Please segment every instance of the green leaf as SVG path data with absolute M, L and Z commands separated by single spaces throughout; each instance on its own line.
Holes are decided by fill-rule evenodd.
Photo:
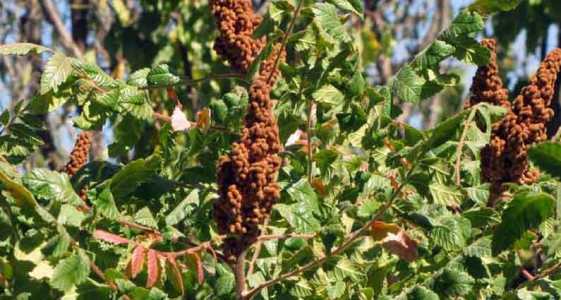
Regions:
M 471 230 L 471 226 L 470 221 L 462 217 L 450 216 L 444 216 L 439 222 L 439 224 L 434 226 L 430 234 L 430 235 L 433 240 L 434 244 L 441 247 L 447 251 L 454 251 L 465 247 L 466 243 L 470 236 Z
M 216 268 L 217 272 L 216 290 L 218 296 L 223 296 L 231 294 L 233 292 L 235 284 L 235 278 L 233 273 L 229 269 L 225 267 L 221 264 L 217 264 Z
M 15 199 L 17 204 L 21 206 L 25 206 L 34 207 L 38 206 L 37 202 L 32 193 L 21 183 L 21 179 L 19 175 L 13 166 L 7 163 L 0 161 L 0 183 L 2 183 L 2 189 L 11 195 Z
M 147 76 L 147 82 L 149 86 L 169 86 L 177 84 L 181 81 L 179 77 L 171 73 L 170 73 L 168 65 L 163 64 L 156 67 L 149 72 Z
M 79 253 L 62 260 L 58 263 L 54 271 L 53 277 L 51 279 L 50 283 L 53 287 L 62 291 L 66 291 L 72 288 L 72 287 L 85 281 L 89 274 L 90 270 L 89 260 L 85 254 Z
M 499 12 L 513 10 L 520 4 L 521 0 L 477 0 L 469 6 L 469 10 L 475 11 L 483 15 L 488 15 Z
M 157 222 L 156 221 L 149 208 L 148 207 L 144 207 L 137 212 L 134 217 L 135 222 L 139 223 L 139 224 L 147 226 L 153 228 L 158 228 Z
M 69 203 L 75 205 L 81 205 L 82 201 L 75 191 L 71 184 L 67 174 L 48 170 L 49 169 L 33 169 L 32 171 L 26 174 L 23 178 L 24 184 L 33 192 L 35 196 L 53 201 L 64 203 Z
M 461 128 L 462 123 L 468 115 L 470 111 L 464 111 L 457 115 L 447 119 L 437 125 L 437 127 L 430 131 L 430 136 L 426 144 L 426 148 L 435 148 L 451 140 L 454 140 L 454 137 L 458 132 Z
M 86 217 L 84 213 L 80 211 L 74 206 L 66 204 L 62 205 L 62 206 L 58 216 L 58 221 L 60 224 L 72 226 L 76 227 L 80 227 L 83 221 Z
M 344 281 L 338 281 L 333 284 L 331 284 L 327 287 L 327 291 L 329 299 L 341 299 L 345 293 L 347 287 Z
M 52 50 L 46 47 L 40 45 L 29 43 L 14 43 L 10 44 L 0 45 L 0 55 L 26 55 L 30 53 L 34 53 L 39 54 L 47 51 L 52 52 Z
M 335 87 L 332 85 L 328 84 L 323 86 L 319 89 L 314 92 L 313 95 L 314 100 L 319 103 L 334 106 L 342 105 L 345 99 L 345 95 Z
M 433 286 L 433 290 L 437 292 L 438 294 L 447 298 L 447 299 L 465 295 L 469 294 L 472 290 L 474 283 L 474 279 L 466 272 L 460 270 L 454 269 L 445 269 L 435 280 Z
M 514 199 L 509 203 L 508 207 L 503 213 L 501 222 L 497 227 L 493 235 L 492 249 L 495 256 L 512 246 L 528 229 L 537 228 L 544 220 L 553 215 L 555 207 L 554 199 L 550 195 L 543 193 L 529 192 L 515 195 Z
M 429 185 L 429 189 L 435 203 L 444 206 L 457 206 L 461 203 L 462 195 L 458 190 L 453 187 L 437 183 L 433 183 Z
M 132 73 L 129 77 L 127 81 L 127 84 L 137 87 L 138 87 L 142 88 L 147 86 L 148 82 L 147 78 L 151 71 L 150 68 L 143 68 Z
M 465 188 L 465 190 L 469 199 L 470 199 L 476 203 L 481 206 L 485 206 L 486 205 L 489 198 L 490 193 L 489 188 L 489 184 L 484 184 L 482 185 L 469 187 Z
M 431 69 L 437 67 L 441 61 L 455 53 L 456 49 L 454 46 L 447 43 L 443 41 L 437 40 L 432 44 L 417 57 L 413 63 L 413 66 L 421 70 L 426 69 Z
M 125 197 L 135 191 L 137 187 L 149 179 L 152 174 L 153 176 L 156 169 L 159 165 L 159 160 L 155 157 L 144 159 L 139 159 L 131 162 L 126 165 L 112 177 L 110 184 L 111 191 L 115 198 L 120 199 Z
M 335 41 L 340 42 L 350 42 L 350 37 L 346 31 L 344 26 L 337 15 L 337 11 L 334 5 L 327 3 L 317 3 L 312 7 L 312 11 L 315 15 L 314 22 L 317 26 L 331 38 Z
M 40 88 L 40 93 L 45 94 L 51 91 L 57 92 L 59 86 L 67 80 L 72 73 L 73 67 L 72 59 L 62 54 L 57 52 L 50 59 L 45 66 L 44 72 L 41 77 Z
M 440 299 L 438 295 L 432 291 L 424 287 L 420 286 L 416 286 L 408 293 L 407 298 L 407 300 L 438 300 Z
M 474 12 L 471 12 L 467 10 L 462 10 L 459 15 L 455 18 L 450 27 L 441 34 L 441 38 L 447 42 L 451 42 L 458 38 L 463 38 L 467 36 L 470 36 L 483 30 L 484 26 L 484 22 L 481 16 Z
M 105 217 L 112 220 L 116 219 L 121 215 L 116 205 L 112 194 L 110 188 L 105 188 L 97 197 L 92 200 L 95 208 Z
M 165 221 L 167 225 L 172 226 L 176 225 L 187 217 L 187 207 L 193 204 L 197 204 L 199 201 L 199 194 L 198 190 L 194 190 L 183 200 L 166 216 Z
M 115 80 L 101 69 L 98 65 L 94 64 L 87 63 L 75 59 L 71 59 L 75 72 L 79 74 L 79 77 L 87 78 L 89 82 L 97 87 L 95 93 L 99 92 L 99 88 L 106 89 L 112 89 L 117 88 L 123 84 Z
M 362 19 L 364 18 L 364 6 L 363 1 L 357 0 L 331 0 L 327 1 L 335 5 L 339 8 L 343 10 L 351 12 L 355 14 Z
M 348 132 L 357 131 L 361 127 L 367 122 L 367 115 L 365 110 L 361 107 L 357 105 L 352 105 L 352 111 L 348 113 L 338 113 L 336 116 L 341 129 Z
M 292 205 L 278 204 L 274 207 L 279 213 L 290 225 L 297 232 L 307 233 L 319 231 L 321 229 L 321 225 L 319 221 L 313 216 L 312 211 L 309 206 L 305 203 L 298 203 Z
M 490 208 L 482 207 L 483 208 L 472 209 L 467 211 L 462 214 L 462 216 L 468 219 L 471 223 L 473 227 L 483 227 L 492 223 L 492 219 L 494 215 L 494 211 Z
M 478 42 L 473 38 L 457 38 L 454 42 L 456 46 L 456 51 L 454 55 L 455 57 L 464 62 L 470 64 L 474 64 L 480 66 L 487 65 L 489 62 L 490 54 L 490 50 L 485 47 Z
M 266 13 L 258 27 L 253 32 L 252 36 L 254 39 L 258 39 L 274 31 L 274 27 L 275 23 L 273 19 L 271 17 L 269 12 L 267 13 Z
M 349 259 L 345 257 L 338 260 L 333 270 L 334 278 L 338 281 L 343 281 L 347 278 L 355 282 L 359 281 L 363 276 L 364 278 L 364 273 L 360 269 L 358 265 L 354 263 Z
M 421 95 L 423 87 L 425 80 L 417 74 L 411 66 L 405 65 L 399 72 L 396 76 L 393 83 L 392 88 L 393 94 L 403 101 L 416 103 L 421 100 Z
M 561 179 L 561 144 L 554 143 L 548 142 L 550 143 L 543 143 L 533 146 L 529 151 L 529 157 L 532 162 L 538 167 L 542 170 L 557 178 L 557 179 Z
M 364 218 L 369 218 L 373 216 L 381 205 L 382 204 L 375 199 L 369 199 L 362 203 L 359 207 L 357 213 L 358 216 Z
M 306 233 L 319 231 L 321 227 L 319 221 L 314 216 L 314 212 L 319 212 L 319 207 L 318 198 L 315 192 L 306 179 L 302 179 L 286 190 L 294 204 L 289 205 L 285 204 L 278 204 L 275 208 L 288 223 L 298 232 Z
M 313 295 L 313 289 L 309 282 L 305 279 L 303 278 L 294 284 L 294 285 L 290 290 L 289 294 L 299 299 L 303 299 L 305 298 Z
M 471 244 L 463 249 L 464 256 L 478 257 L 480 258 L 486 256 L 491 256 L 492 254 L 491 248 L 492 240 L 489 235 L 484 237 Z

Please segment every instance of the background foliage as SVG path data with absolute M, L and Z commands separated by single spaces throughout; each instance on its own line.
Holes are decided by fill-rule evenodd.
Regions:
M 462 111 L 466 67 L 486 64 L 490 53 L 477 42 L 483 35 L 493 35 L 499 40 L 501 62 L 510 86 L 520 86 L 528 75 L 519 66 L 531 65 L 532 53 L 546 53 L 557 22 L 554 1 L 501 1 L 478 0 L 461 9 L 444 0 L 426 1 L 276 0 L 253 4 L 265 20 L 255 33 L 279 42 L 293 20 L 296 24 L 286 43 L 288 58 L 280 67 L 283 76 L 273 93 L 284 152 L 279 181 L 283 190 L 259 241 L 251 247 L 241 273 L 222 259 L 219 236 L 211 219 L 212 200 L 216 198 L 216 161 L 239 135 L 251 77 L 233 73 L 211 48 L 216 34 L 207 1 L 70 1 L 31 0 L 0 2 L 0 46 L 3 111 L 0 115 L 0 282 L 5 299 L 165 299 L 169 298 L 212 299 L 254 298 L 261 299 L 496 299 L 556 299 L 561 297 L 560 265 L 561 171 L 561 148 L 555 141 L 532 148 L 531 158 L 546 174 L 533 186 L 510 186 L 508 200 L 493 208 L 486 207 L 490 187 L 480 179 L 479 150 L 488 142 L 492 123 L 505 114 L 502 108 L 481 104 Z M 90 163 L 71 178 L 60 171 L 76 129 L 96 131 Z M 85 209 L 79 192 L 84 191 L 91 209 Z M 522 31 L 528 37 L 522 42 L 515 41 Z M 521 55 L 524 60 L 513 60 L 511 55 Z M 518 50 L 525 41 L 527 53 Z

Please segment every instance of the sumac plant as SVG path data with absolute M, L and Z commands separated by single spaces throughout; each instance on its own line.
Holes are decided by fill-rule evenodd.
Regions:
M 201 0 L 195 4 L 206 20 L 183 30 L 212 27 L 214 32 L 197 32 L 208 37 L 210 42 L 197 44 L 203 62 L 192 61 L 210 76 L 186 80 L 173 66 L 162 64 L 125 72 L 125 78 L 115 78 L 85 57 L 75 58 L 39 45 L 24 43 L 0 45 L 0 55 L 32 55 L 44 63 L 36 95 L 29 99 L 14 99 L 16 104 L 0 114 L 0 277 L 1 299 L 543 299 L 561 298 L 561 145 L 546 134 L 546 128 L 555 113 L 551 106 L 561 65 L 561 50 L 552 50 L 522 93 L 513 99 L 503 84 L 495 53 L 497 42 L 479 37 L 487 17 L 495 11 L 513 8 L 513 1 L 479 1 L 458 13 L 453 22 L 382 86 L 369 85 L 363 63 L 365 47 L 357 43 L 354 25 L 364 21 L 362 1 L 272 0 L 266 12 L 256 13 L 250 0 Z M 464 109 L 424 132 L 398 120 L 403 102 L 417 104 L 460 82 L 459 76 L 440 66 L 444 60 L 479 66 Z M 70 159 L 63 169 L 26 167 L 43 142 L 44 115 L 64 107 L 76 112 L 69 115 L 78 133 Z M 105 156 L 92 158 L 90 145 L 105 132 L 111 137 Z

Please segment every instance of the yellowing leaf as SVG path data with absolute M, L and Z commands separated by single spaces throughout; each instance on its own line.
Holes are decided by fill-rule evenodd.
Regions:
M 207 130 L 210 126 L 211 117 L 211 113 L 210 109 L 206 108 L 203 109 L 197 113 L 197 127 L 203 129 L 203 130 Z

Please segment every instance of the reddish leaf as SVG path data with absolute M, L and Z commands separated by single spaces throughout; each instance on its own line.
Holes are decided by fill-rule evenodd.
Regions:
M 179 100 L 178 96 L 176 92 L 173 88 L 169 87 L 168 86 L 167 91 L 168 97 L 176 103 L 176 105 L 181 106 L 181 104 Z
M 160 267 L 158 255 L 157 251 L 152 249 L 149 249 L 147 253 L 147 271 L 148 273 L 146 287 L 149 288 L 153 287 L 157 282 L 159 278 L 160 274 Z
M 119 245 L 120 244 L 127 244 L 131 241 L 118 235 L 113 234 L 106 231 L 100 230 L 95 230 L 93 235 L 96 239 L 104 241 L 110 243 Z
M 170 255 L 167 256 L 167 261 L 169 265 L 171 272 L 172 276 L 170 276 L 173 283 L 175 287 L 179 289 L 181 293 L 181 295 L 184 295 L 185 291 L 184 287 L 183 278 L 182 274 L 176 260 L 174 256 Z
M 371 233 L 374 240 L 378 241 L 382 240 L 387 237 L 389 233 L 397 234 L 401 229 L 398 225 L 390 223 L 385 223 L 380 221 L 376 221 L 372 224 L 371 229 Z
M 204 271 L 202 261 L 199 255 L 200 254 L 195 253 L 191 255 L 193 256 L 195 262 L 198 280 L 199 284 L 202 284 L 204 281 Z
M 410 262 L 414 261 L 417 257 L 417 246 L 416 242 L 409 237 L 404 230 L 401 230 L 396 234 L 390 232 L 382 242 L 382 246 L 388 251 L 398 256 L 402 259 L 406 261 Z
M 142 245 L 138 245 L 133 251 L 132 256 L 130 263 L 130 277 L 134 279 L 142 270 L 144 266 L 144 263 L 146 254 L 146 250 Z
M 198 128 L 205 130 L 209 128 L 210 127 L 211 117 L 211 113 L 210 109 L 206 108 L 205 108 L 198 112 L 197 113 L 197 119 L 196 123 Z

